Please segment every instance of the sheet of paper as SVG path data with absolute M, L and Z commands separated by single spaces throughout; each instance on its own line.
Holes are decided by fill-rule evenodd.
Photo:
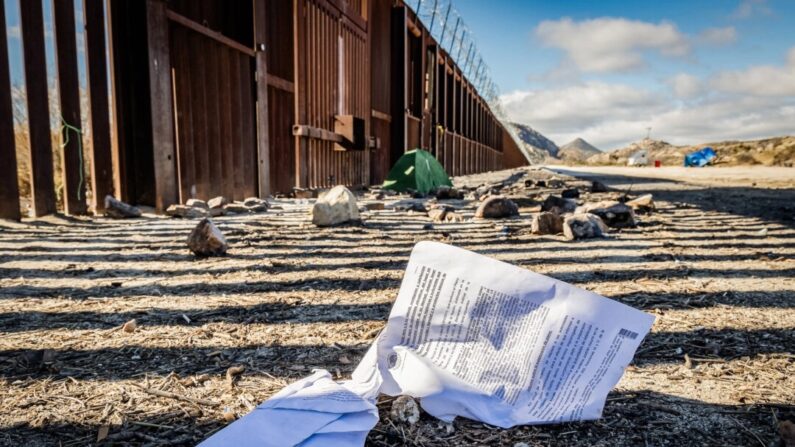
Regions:
M 201 446 L 244 445 L 361 446 L 378 417 L 374 404 L 379 393 L 414 396 L 428 413 L 447 422 L 459 416 L 506 428 L 521 424 L 540 424 L 599 418 L 609 391 L 614 387 L 655 319 L 650 315 L 569 284 L 465 250 L 434 242 L 421 242 L 414 247 L 399 293 L 386 326 L 354 372 L 350 381 L 335 384 L 325 370 L 290 385 L 248 415 L 204 442 Z
M 387 325 L 378 342 L 378 366 L 383 379 L 381 392 L 392 395 L 405 394 L 420 398 L 422 407 L 429 413 L 446 421 L 461 416 L 504 427 L 520 424 L 533 424 L 594 419 L 600 416 L 607 394 L 616 384 L 654 320 L 653 316 L 563 282 L 462 249 L 438 243 L 420 242 L 414 249 Z
M 379 421 L 374 399 L 366 398 L 368 390 L 357 384 L 354 393 L 346 384 L 333 381 L 326 370 L 316 370 L 313 374 L 286 387 L 242 418 L 234 422 L 199 445 L 203 447 L 222 447 L 226 446 L 247 447 L 320 446 L 362 446 L 369 430 Z

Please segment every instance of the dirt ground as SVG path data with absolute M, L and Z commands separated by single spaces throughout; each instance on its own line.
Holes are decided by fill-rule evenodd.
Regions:
M 389 198 L 384 210 L 363 212 L 364 225 L 319 229 L 309 224 L 307 200 L 276 200 L 268 213 L 215 219 L 232 247 L 226 258 L 194 259 L 184 244 L 194 221 L 150 216 L 129 220 L 51 218 L 21 223 L 2 223 L 0 230 L 0 446 L 193 445 L 244 414 L 285 385 L 320 366 L 346 379 L 384 323 L 396 294 L 412 246 L 421 239 L 443 241 L 528 268 L 653 313 L 658 319 L 597 421 L 504 430 L 462 419 L 447 427 L 426 415 L 413 427 L 389 419 L 390 398 L 380 400 L 381 420 L 368 438 L 368 445 L 437 445 L 624 446 L 778 446 L 778 423 L 795 417 L 795 189 L 760 172 L 754 186 L 700 178 L 698 185 L 667 178 L 647 178 L 613 168 L 611 172 L 576 172 L 582 176 L 592 175 L 614 188 L 610 193 L 583 194 L 582 201 L 652 192 L 659 211 L 642 217 L 640 227 L 612 232 L 608 238 L 569 243 L 560 236 L 531 235 L 529 218 L 547 194 L 561 190 L 524 186 L 524 180 L 556 177 L 587 192 L 590 182 L 539 170 L 506 171 L 457 179 L 457 185 L 474 187 L 507 179 L 515 181 L 501 192 L 516 198 L 522 210 L 520 218 L 489 221 L 471 219 L 476 202 L 450 201 L 467 217 L 464 223 L 435 224 L 427 230 L 428 216 L 398 209 L 406 197 Z M 233 383 L 226 379 L 227 369 L 240 364 L 247 368 Z M 133 317 L 139 326 L 133 334 L 119 328 Z

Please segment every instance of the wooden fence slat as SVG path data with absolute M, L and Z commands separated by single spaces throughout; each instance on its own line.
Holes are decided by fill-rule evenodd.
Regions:
M 26 85 L 30 151 L 32 207 L 33 215 L 37 217 L 54 213 L 56 209 L 53 175 L 53 163 L 50 130 L 50 120 L 44 38 L 43 13 L 41 1 L 20 0 L 19 4 L 23 45 L 23 53 Z
M 11 92 L 6 29 L 5 25 L 0 32 L 0 218 L 20 220 L 19 193 L 17 171 L 16 149 L 14 135 L 13 114 Z M 5 24 L 5 3 L 0 1 L 0 24 Z
M 146 8 L 147 40 L 149 55 L 150 100 L 151 104 L 153 150 L 154 154 L 155 196 L 155 208 L 161 211 L 178 201 L 178 191 L 176 167 L 176 156 L 174 146 L 174 134 L 172 85 L 168 25 L 166 14 L 166 4 L 159 0 L 147 0 Z M 101 0 L 85 0 L 89 2 L 99 1 L 101 8 Z
M 58 73 L 58 88 L 61 114 L 61 118 L 68 126 L 63 126 L 62 135 L 62 141 L 66 143 L 61 149 L 61 157 L 63 165 L 64 207 L 66 213 L 76 215 L 86 213 L 85 185 L 83 175 L 82 132 L 78 132 L 69 127 L 82 128 L 80 108 L 80 97 L 78 76 L 74 5 L 73 0 L 52 0 L 53 22 L 56 51 L 56 62 Z

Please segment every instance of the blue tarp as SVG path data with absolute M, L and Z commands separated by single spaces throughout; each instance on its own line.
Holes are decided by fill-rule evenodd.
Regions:
M 684 167 L 702 167 L 710 163 L 716 156 L 715 151 L 710 147 L 704 147 L 704 148 L 689 154 L 685 156 L 684 163 Z

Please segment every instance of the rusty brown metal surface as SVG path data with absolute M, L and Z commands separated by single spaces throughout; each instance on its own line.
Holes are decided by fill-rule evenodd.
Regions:
M 53 175 L 53 161 L 50 134 L 50 121 L 46 67 L 42 5 L 40 1 L 21 0 L 19 4 L 20 12 L 25 77 L 30 145 L 32 212 L 35 217 L 54 213 L 56 209 Z
M 16 153 L 11 96 L 6 27 L 0 33 L 0 218 L 18 220 L 20 216 L 20 209 Z M 5 4 L 0 1 L 0 23 L 5 24 Z
M 409 7 L 398 0 L 254 0 L 231 2 L 220 0 L 114 0 L 108 17 L 114 126 L 110 126 L 104 11 L 105 0 L 85 0 L 86 50 L 92 142 L 90 150 L 94 199 L 99 212 L 105 194 L 112 193 L 133 203 L 150 204 L 162 209 L 174 202 L 223 195 L 233 199 L 287 192 L 295 186 L 322 188 L 339 184 L 356 185 L 382 182 L 391 166 L 405 151 L 419 147 L 431 151 L 452 175 L 465 174 L 524 163 L 518 148 L 471 85 Z M 26 68 L 33 94 L 29 96 L 34 144 L 34 213 L 39 214 L 55 211 L 44 70 L 35 68 L 44 64 L 41 9 L 36 2 L 22 2 Z M 73 0 L 53 0 L 61 107 L 68 122 L 80 120 L 75 71 L 74 18 L 69 16 Z M 70 143 L 65 149 L 67 212 L 81 213 L 78 189 L 79 160 Z M 336 139 L 291 134 L 294 125 L 304 126 L 324 135 L 356 133 L 355 144 L 335 144 Z M 5 153 L 6 166 L 17 164 Z M 18 197 L 8 186 L 3 193 Z M 148 71 L 134 69 L 148 63 Z
M 169 21 L 173 100 L 169 106 L 174 110 L 176 133 L 177 166 L 179 173 L 179 189 L 181 202 L 193 197 L 207 199 L 220 195 L 237 200 L 259 195 L 258 148 L 255 105 L 257 101 L 254 79 L 254 52 L 249 48 L 243 49 L 238 41 L 231 45 L 228 38 L 218 38 L 218 33 L 170 10 L 166 15 Z M 208 11 L 191 12 L 212 18 L 213 8 Z M 246 20 L 241 22 L 251 26 L 251 22 Z
M 64 191 L 63 195 L 64 209 L 67 214 L 85 214 L 87 210 L 86 203 L 85 183 L 83 173 L 82 132 L 73 130 L 82 128 L 80 108 L 80 97 L 78 77 L 78 65 L 75 29 L 75 17 L 74 4 L 72 0 L 52 0 L 53 28 L 55 38 L 58 94 L 60 102 L 61 118 L 66 125 L 62 126 L 62 137 L 61 158 L 63 162 L 63 179 Z
M 300 0 L 295 4 L 304 14 L 296 14 L 297 38 L 300 42 L 296 52 L 296 87 L 297 103 L 296 124 L 334 131 L 334 115 L 349 115 L 369 121 L 370 109 L 369 73 L 360 67 L 366 67 L 369 59 L 366 30 L 361 27 L 363 20 L 354 7 L 339 8 L 340 3 L 326 0 Z M 363 184 L 369 179 L 369 161 L 367 151 L 335 151 L 333 142 L 297 136 L 296 146 L 298 186 L 325 187 L 340 183 L 352 185 Z
M 113 195 L 113 182 L 112 145 L 111 141 L 107 73 L 107 57 L 105 41 L 105 27 L 104 0 L 84 0 L 85 39 L 86 49 L 86 67 L 88 82 L 89 111 L 91 126 L 91 145 L 92 189 L 95 212 L 103 212 L 105 195 Z
M 296 185 L 296 158 L 295 139 L 292 134 L 292 127 L 296 119 L 295 104 L 295 74 L 293 1 L 268 1 L 265 5 L 266 62 L 268 74 L 268 115 L 270 184 L 272 192 L 288 192 Z
M 177 156 L 174 146 L 174 120 L 172 104 L 173 103 L 171 67 L 170 63 L 168 24 L 166 16 L 166 4 L 161 0 L 147 0 L 147 38 L 150 61 L 148 66 L 150 81 L 150 96 L 154 158 L 155 194 L 155 207 L 159 210 L 165 210 L 169 205 L 179 202 L 178 191 L 176 161 Z
M 269 87 L 268 83 L 267 54 L 267 15 L 266 0 L 254 0 L 253 7 L 254 46 L 256 51 L 255 61 L 256 85 L 256 114 L 257 156 L 256 160 L 258 181 L 258 195 L 263 199 L 271 193 L 270 150 L 269 124 L 268 117 L 269 108 L 268 103 L 269 99 L 268 95 Z

